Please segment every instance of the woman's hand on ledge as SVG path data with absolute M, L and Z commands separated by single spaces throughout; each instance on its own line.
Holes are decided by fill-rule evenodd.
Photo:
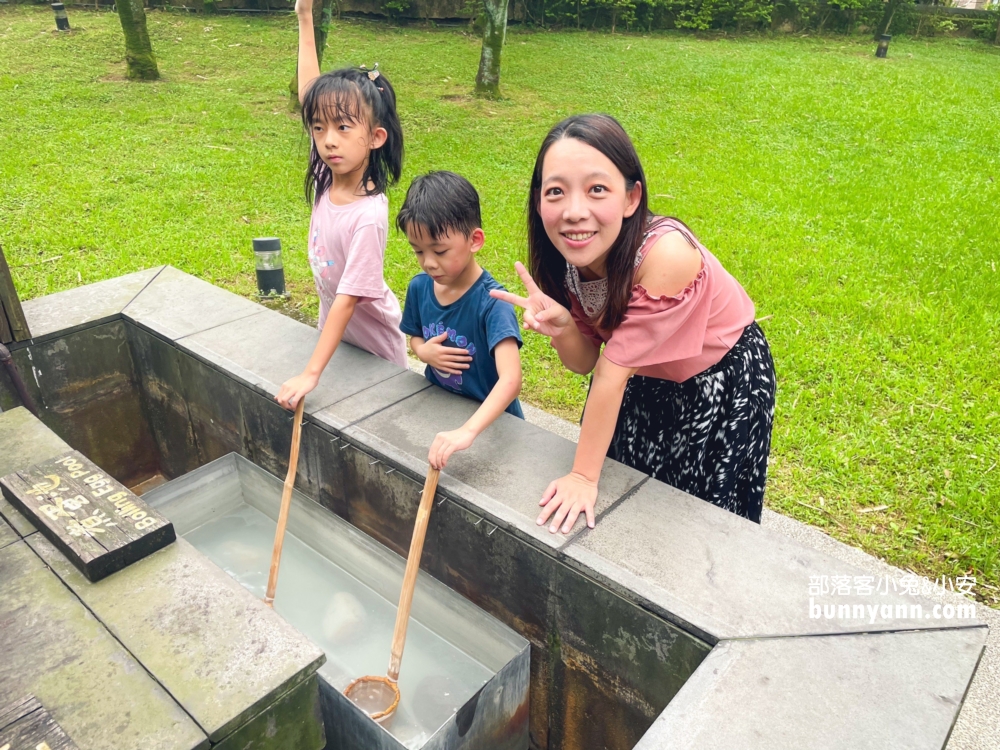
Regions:
M 580 513 L 585 514 L 588 527 L 595 528 L 595 506 L 598 494 L 598 483 L 590 480 L 580 474 L 573 472 L 550 483 L 543 496 L 540 505 L 544 506 L 537 520 L 538 525 L 546 524 L 551 515 L 550 533 L 561 531 L 565 535 L 571 531 Z

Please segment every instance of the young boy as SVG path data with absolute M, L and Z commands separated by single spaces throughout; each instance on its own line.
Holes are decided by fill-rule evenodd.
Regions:
M 427 457 L 432 467 L 442 469 L 454 451 L 466 449 L 504 410 L 523 419 L 523 413 L 517 399 L 522 382 L 519 348 L 522 342 L 513 305 L 490 297 L 490 290 L 503 288 L 487 271 L 479 266 L 474 257 L 484 244 L 478 193 L 465 178 L 448 171 L 437 171 L 413 179 L 396 220 L 397 227 L 406 234 L 423 271 L 409 283 L 400 330 L 410 336 L 411 351 L 426 365 L 425 376 L 431 383 L 483 403 L 461 428 L 437 434 Z

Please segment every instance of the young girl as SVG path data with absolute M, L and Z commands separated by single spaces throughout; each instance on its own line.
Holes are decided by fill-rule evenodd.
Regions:
M 767 341 L 754 320 L 754 306 L 741 286 L 679 220 L 649 214 L 645 176 L 633 145 L 619 123 L 607 114 L 570 117 L 554 127 L 541 145 L 531 182 L 528 209 L 529 250 L 533 279 L 521 264 L 515 264 L 528 292 L 527 299 L 495 290 L 492 295 L 523 307 L 525 327 L 550 337 L 564 365 L 576 373 L 593 373 L 572 473 L 550 483 L 542 498 L 539 526 L 552 518 L 550 532 L 569 533 L 581 512 L 593 528 L 599 477 L 605 455 L 753 521 L 760 522 L 774 408 L 775 376 Z
M 377 69 L 347 68 L 320 75 L 313 31 L 312 0 L 296 0 L 299 27 L 298 79 L 303 122 L 311 136 L 310 162 L 306 178 L 306 196 L 314 203 L 308 237 L 309 259 L 320 300 L 319 326 L 322 334 L 304 371 L 283 384 L 276 399 L 284 408 L 294 408 L 302 397 L 311 392 L 342 339 L 406 368 L 405 340 L 399 329 L 402 309 L 382 277 L 388 227 L 387 187 L 398 180 L 401 170 L 403 143 L 393 87 Z

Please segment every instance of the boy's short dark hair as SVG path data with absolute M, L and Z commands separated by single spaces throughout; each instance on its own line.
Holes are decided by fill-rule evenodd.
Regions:
M 481 227 L 481 213 L 478 193 L 467 179 L 451 171 L 435 171 L 417 177 L 411 182 L 405 199 L 396 219 L 396 227 L 403 232 L 415 225 L 420 225 L 433 241 L 451 230 L 460 231 L 468 238 L 474 230 Z

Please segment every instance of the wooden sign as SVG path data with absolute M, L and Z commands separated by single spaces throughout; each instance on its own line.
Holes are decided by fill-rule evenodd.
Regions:
M 77 451 L 71 451 L 0 479 L 0 487 L 7 500 L 30 520 L 90 581 L 95 582 L 164 547 L 177 539 L 172 523 L 144 504 L 141 499 Z
M 77 745 L 68 737 L 38 700 L 33 696 L 28 696 L 5 706 L 0 706 L 0 750 L 78 750 Z

